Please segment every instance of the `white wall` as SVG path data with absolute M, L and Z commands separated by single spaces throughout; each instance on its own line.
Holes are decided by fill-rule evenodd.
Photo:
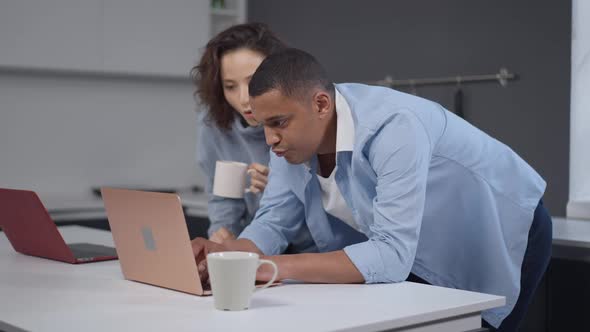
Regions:
M 210 35 L 210 0 L 5 0 L 0 3 L 0 67 L 42 68 L 83 71 L 149 74 L 164 76 L 186 77 L 187 70 L 199 48 L 205 45 Z
M 568 217 L 586 218 L 590 219 L 590 92 L 590 2 L 586 0 L 573 0 L 572 15 L 572 52 L 571 85 L 571 114 L 570 145 L 570 179 L 569 200 L 567 210 Z
M 103 184 L 182 186 L 200 183 L 194 162 L 195 140 L 195 104 L 192 98 L 192 87 L 189 82 L 159 81 L 90 77 L 70 77 L 3 74 L 0 78 L 0 187 L 30 188 L 45 193 L 65 193 L 88 192 L 90 187 Z
M 8 0 L 0 2 L 0 187 L 28 188 L 43 193 L 71 194 L 89 192 L 91 186 L 108 185 L 160 186 L 190 186 L 201 182 L 195 165 L 196 121 L 193 88 L 187 77 L 210 35 L 209 0 Z

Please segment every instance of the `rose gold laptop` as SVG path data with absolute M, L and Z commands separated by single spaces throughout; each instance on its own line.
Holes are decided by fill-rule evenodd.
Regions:
M 126 279 L 154 285 L 197 295 L 211 295 L 211 291 L 203 288 L 200 279 L 180 199 L 177 194 L 150 192 L 102 187 L 101 192 L 123 274 Z

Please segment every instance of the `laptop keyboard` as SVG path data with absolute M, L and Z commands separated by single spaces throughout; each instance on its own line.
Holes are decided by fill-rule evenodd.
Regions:
M 83 243 L 76 243 L 74 244 L 68 244 L 74 255 L 75 259 L 81 259 L 98 257 L 113 256 L 117 256 L 116 250 L 114 248 L 106 246 L 93 244 Z

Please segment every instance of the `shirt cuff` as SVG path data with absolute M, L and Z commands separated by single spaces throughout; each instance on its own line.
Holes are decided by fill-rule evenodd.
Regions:
M 278 234 L 273 230 L 260 222 L 254 221 L 244 229 L 244 231 L 240 234 L 239 239 L 247 239 L 253 242 L 264 255 L 277 255 L 281 253 L 280 244 L 276 239 L 280 238 L 280 234 Z
M 383 266 L 381 256 L 378 249 L 373 242 L 370 240 L 345 247 L 344 250 L 348 257 L 363 276 L 366 284 L 382 282 Z

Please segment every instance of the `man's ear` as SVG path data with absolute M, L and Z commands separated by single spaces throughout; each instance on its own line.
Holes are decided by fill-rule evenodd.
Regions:
M 321 90 L 317 90 L 312 97 L 315 110 L 317 114 L 320 119 L 324 118 L 329 115 L 332 111 L 333 107 L 333 100 L 328 92 Z

